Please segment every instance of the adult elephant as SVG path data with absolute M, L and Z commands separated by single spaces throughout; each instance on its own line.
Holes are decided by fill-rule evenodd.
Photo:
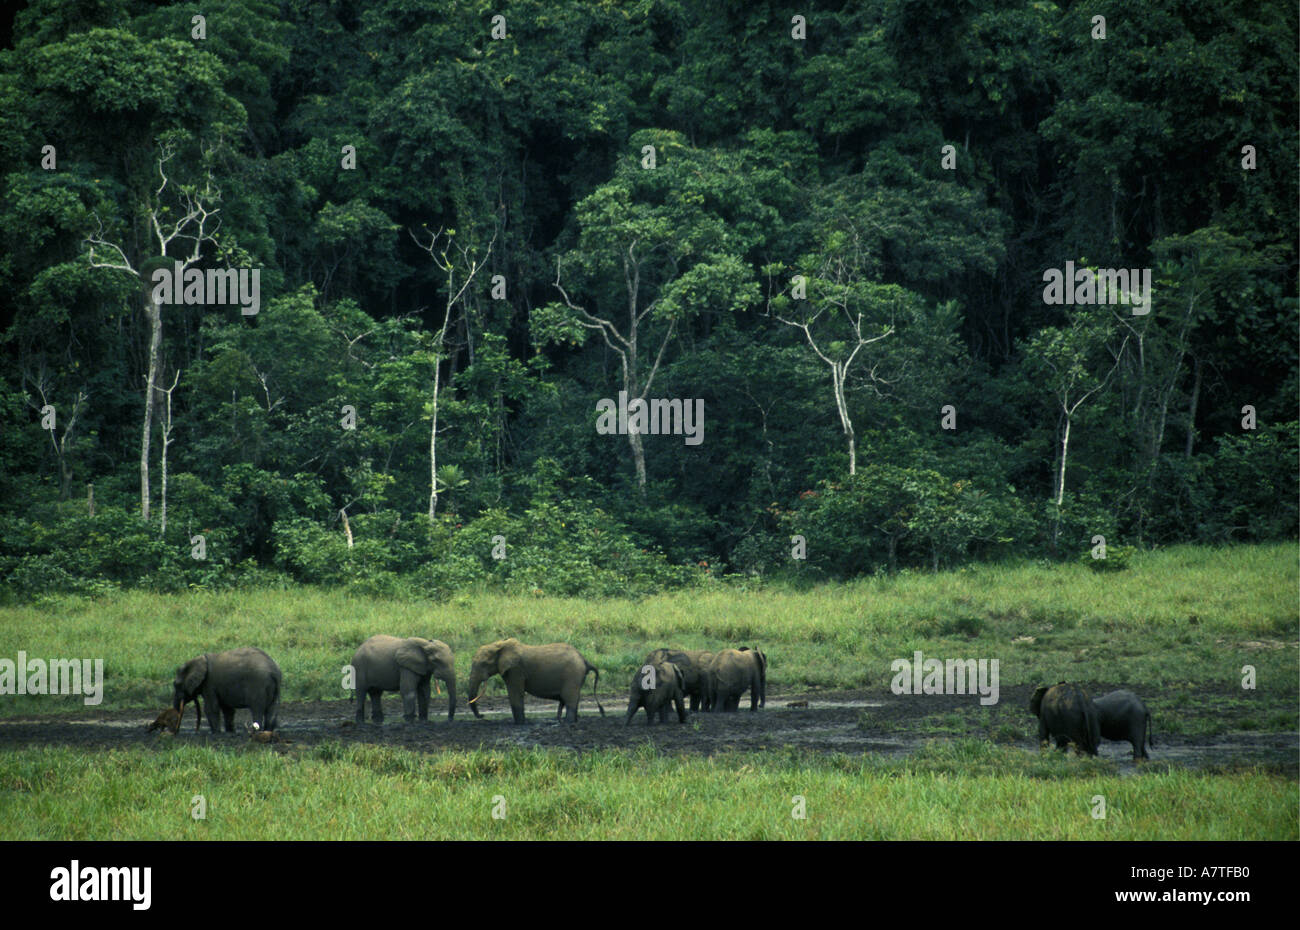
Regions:
M 666 660 L 655 663 L 648 662 L 634 673 L 630 688 L 630 693 L 625 725 L 630 724 L 638 709 L 645 707 L 648 726 L 653 724 L 657 715 L 661 723 L 666 722 L 670 705 L 675 705 L 680 722 L 684 723 L 687 718 L 683 696 L 682 675 L 677 665 Z
M 646 655 L 643 665 L 654 665 L 664 662 L 670 662 L 677 666 L 681 676 L 683 695 L 689 698 L 691 712 L 711 709 L 712 701 L 709 668 L 715 655 L 713 652 L 701 650 L 683 650 L 668 648 L 659 648 Z
M 715 654 L 709 668 L 709 674 L 713 709 L 725 712 L 734 712 L 738 710 L 740 698 L 748 689 L 751 697 L 751 713 L 765 704 L 767 656 L 759 650 L 741 646 L 739 649 L 727 649 Z
M 456 681 L 453 650 L 444 642 L 416 637 L 401 638 L 380 634 L 371 637 L 358 648 L 352 660 L 357 698 L 356 722 L 363 723 L 366 695 L 371 697 L 372 723 L 383 724 L 382 693 L 397 691 L 401 694 L 404 720 L 409 723 L 415 720 L 417 712 L 421 721 L 428 721 L 431 680 L 435 678 L 445 683 L 448 691 L 448 721 L 453 719 L 456 706 Z
M 1039 686 L 1031 697 L 1030 710 L 1039 720 L 1039 745 L 1050 737 L 1055 737 L 1058 750 L 1064 751 L 1070 742 L 1074 742 L 1077 749 L 1095 757 L 1100 740 L 1100 730 L 1097 708 L 1085 689 L 1072 683 L 1061 682 L 1054 686 Z
M 173 684 L 173 707 L 180 711 L 182 705 L 202 696 L 211 730 L 217 732 L 217 710 L 223 716 L 226 732 L 234 732 L 234 711 L 239 708 L 249 708 L 253 721 L 263 730 L 274 730 L 278 724 L 278 709 L 281 690 L 281 672 L 277 664 L 262 650 L 252 647 L 242 647 L 218 653 L 208 653 L 192 659 L 178 669 Z
M 488 679 L 499 674 L 505 682 L 514 721 L 518 725 L 525 722 L 524 707 L 524 693 L 541 698 L 559 701 L 569 723 L 576 720 L 580 691 L 588 671 L 595 672 L 593 695 L 598 686 L 599 672 L 572 645 L 561 643 L 533 646 L 522 644 L 516 639 L 511 638 L 480 646 L 472 660 L 468 702 L 476 717 L 483 717 L 476 704 L 482 684 Z M 596 700 L 601 716 L 605 714 L 603 706 Z
M 1145 748 L 1148 744 L 1154 748 L 1152 736 L 1152 717 L 1145 703 L 1133 692 L 1125 690 L 1116 690 L 1093 700 L 1097 710 L 1101 738 L 1117 741 L 1129 741 L 1132 747 L 1134 760 L 1150 758 Z

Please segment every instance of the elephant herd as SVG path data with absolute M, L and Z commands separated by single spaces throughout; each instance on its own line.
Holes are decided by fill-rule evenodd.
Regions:
M 749 691 L 751 712 L 765 706 L 767 657 L 760 649 L 741 647 L 712 651 L 659 648 L 649 653 L 631 680 L 625 726 L 644 708 L 648 724 L 667 721 L 670 708 L 685 723 L 688 700 L 691 712 L 737 712 L 742 696 Z M 201 728 L 203 700 L 212 732 L 218 732 L 218 711 L 228 732 L 232 731 L 235 709 L 248 708 L 255 732 L 276 730 L 282 681 L 279 666 L 261 649 L 245 647 L 195 657 L 176 670 L 172 706 L 149 727 L 179 729 L 187 702 L 196 704 L 196 729 Z M 383 723 L 382 694 L 400 692 L 405 722 L 427 721 L 432 680 L 444 682 L 448 692 L 448 720 L 454 719 L 457 697 L 454 652 L 442 641 L 374 635 L 357 648 L 351 666 L 356 696 L 356 723 L 364 723 L 365 701 L 370 698 L 372 723 Z M 557 718 L 576 721 L 580 693 L 588 673 L 593 673 L 593 699 L 600 672 L 570 644 L 526 645 L 511 637 L 481 646 L 472 657 L 467 703 L 477 717 L 483 717 L 477 705 L 484 682 L 498 675 L 504 681 L 514 723 L 524 724 L 524 695 L 557 701 Z M 1131 742 L 1135 760 L 1148 758 L 1146 746 L 1153 746 L 1150 711 L 1138 696 L 1122 689 L 1093 700 L 1082 686 L 1065 682 L 1036 688 L 1029 709 L 1039 720 L 1039 742 L 1052 738 L 1063 751 L 1072 741 L 1080 751 L 1096 756 L 1101 738 Z
M 1149 758 L 1146 747 L 1154 747 L 1151 725 L 1151 715 L 1145 703 L 1131 691 L 1117 690 L 1092 700 L 1084 688 L 1071 683 L 1061 682 L 1054 686 L 1039 686 L 1030 700 L 1030 710 L 1039 720 L 1039 743 L 1052 737 L 1063 752 L 1072 741 L 1078 750 L 1095 756 L 1101 739 L 1130 742 L 1135 760 Z
M 626 723 L 630 723 L 638 708 L 646 708 L 647 724 L 666 721 L 669 707 L 675 705 L 680 722 L 686 720 L 685 700 L 689 698 L 691 711 L 736 711 L 745 692 L 750 691 L 750 711 L 765 705 L 767 656 L 758 649 L 743 647 L 718 652 L 654 649 L 632 679 Z M 179 729 L 187 702 L 196 704 L 196 730 L 201 727 L 204 700 L 211 731 L 218 732 L 218 710 L 228 733 L 232 732 L 235 709 L 249 708 L 254 731 L 273 731 L 277 724 L 282 675 L 278 665 L 261 649 L 245 647 L 195 657 L 177 670 L 173 685 L 172 705 L 149 728 Z M 350 667 L 356 696 L 356 722 L 364 723 L 366 697 L 370 698 L 372 723 L 383 723 L 382 694 L 400 692 L 405 722 L 427 721 L 432 680 L 444 682 L 448 692 L 448 720 L 454 719 L 457 692 L 453 650 L 444 642 L 413 637 L 401 638 L 380 634 L 370 637 L 356 650 Z M 526 645 L 511 637 L 481 646 L 473 655 L 467 701 L 476 717 L 483 717 L 477 705 L 483 683 L 498 675 L 504 681 L 514 722 L 524 724 L 524 694 L 558 702 L 557 718 L 576 721 L 580 693 L 588 672 L 594 672 L 593 698 L 600 672 L 570 644 Z M 606 711 L 597 699 L 602 717 Z

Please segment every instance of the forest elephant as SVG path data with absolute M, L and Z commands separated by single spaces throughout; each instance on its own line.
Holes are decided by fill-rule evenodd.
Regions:
M 767 656 L 759 650 L 741 646 L 739 649 L 726 649 L 716 654 L 709 667 L 710 687 L 712 694 L 712 709 L 724 712 L 733 712 L 738 710 L 740 699 L 746 690 L 750 691 L 752 712 L 765 705 Z
M 1145 703 L 1131 691 L 1117 690 L 1095 699 L 1101 738 L 1116 741 L 1129 741 L 1133 749 L 1133 760 L 1149 758 L 1146 746 L 1155 747 L 1152 735 L 1152 717 Z
M 667 648 L 659 648 L 647 655 L 642 665 L 655 665 L 662 662 L 670 662 L 677 666 L 681 679 L 683 694 L 690 699 L 689 709 L 693 713 L 702 710 L 710 710 L 712 703 L 709 668 L 714 656 L 713 652 L 698 650 L 682 650 Z
M 1077 750 L 1096 756 L 1100 740 L 1100 731 L 1097 708 L 1084 688 L 1070 683 L 1061 682 L 1052 687 L 1044 686 L 1038 687 L 1031 698 L 1030 710 L 1039 720 L 1039 745 L 1050 737 L 1055 738 L 1058 749 L 1064 751 L 1070 742 L 1074 742 Z
M 628 708 L 625 725 L 629 725 L 639 708 L 644 707 L 647 715 L 647 725 L 653 725 L 657 714 L 660 723 L 666 722 L 670 705 L 675 705 L 680 722 L 684 723 L 687 719 L 682 684 L 682 674 L 677 665 L 666 660 L 655 663 L 647 663 L 635 671 L 631 682 Z
M 476 717 L 483 717 L 476 704 L 485 680 L 499 674 L 505 682 L 515 724 L 524 724 L 524 693 L 540 698 L 559 701 L 569 723 L 576 720 L 580 691 L 588 672 L 594 672 L 593 697 L 598 686 L 599 671 L 582 657 L 577 649 L 566 643 L 531 646 L 510 638 L 481 646 L 473 656 L 468 692 L 468 703 Z M 596 700 L 601 716 L 605 714 L 603 706 Z
M 444 642 L 416 637 L 401 638 L 380 634 L 367 639 L 357 650 L 352 661 L 355 677 L 356 699 L 356 723 L 363 723 L 366 695 L 371 697 L 372 723 L 383 724 L 382 693 L 397 691 L 401 694 L 404 720 L 409 723 L 416 719 L 417 709 L 419 720 L 427 722 L 432 678 L 446 683 L 448 694 L 448 721 L 453 720 L 456 706 L 456 678 L 453 650 Z
M 217 720 L 218 710 L 223 718 L 226 732 L 234 732 L 234 713 L 237 708 L 248 708 L 254 721 L 264 730 L 274 730 L 278 723 L 278 710 L 281 691 L 281 671 L 277 664 L 262 650 L 252 647 L 242 647 L 218 653 L 208 653 L 192 659 L 178 669 L 173 684 L 173 707 L 180 710 L 183 705 L 201 696 L 206 705 L 206 712 L 211 731 L 218 732 Z

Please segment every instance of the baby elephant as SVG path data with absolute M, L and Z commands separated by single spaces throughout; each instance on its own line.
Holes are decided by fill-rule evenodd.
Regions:
M 657 714 L 661 723 L 666 722 L 670 704 L 675 705 L 680 722 L 684 723 L 687 718 L 684 702 L 682 671 L 672 662 L 662 661 L 657 663 L 643 665 L 633 676 L 625 725 L 629 725 L 639 708 L 644 707 L 647 715 L 647 725 L 652 725 Z
M 1100 731 L 1097 708 L 1085 689 L 1073 684 L 1062 682 L 1053 687 L 1041 686 L 1035 690 L 1030 703 L 1031 712 L 1039 718 L 1039 744 L 1051 737 L 1055 738 L 1058 749 L 1064 751 L 1070 742 L 1074 742 L 1077 749 L 1091 755 L 1096 755 L 1100 739 Z
M 1150 758 L 1146 751 L 1147 744 L 1154 748 L 1154 742 L 1150 735 L 1152 731 L 1152 717 L 1146 705 L 1138 696 L 1128 690 L 1117 690 L 1094 700 L 1098 715 L 1101 737 L 1110 740 L 1131 742 L 1134 760 Z

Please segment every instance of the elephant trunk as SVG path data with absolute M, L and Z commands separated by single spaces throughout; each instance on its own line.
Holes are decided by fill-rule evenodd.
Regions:
M 471 674 L 471 676 L 468 687 L 468 705 L 473 712 L 477 719 L 483 716 L 476 704 L 480 694 L 480 688 L 483 680 L 475 674 Z
M 447 687 L 448 693 L 448 720 L 453 720 L 456 706 L 456 679 L 453 671 L 443 680 Z

